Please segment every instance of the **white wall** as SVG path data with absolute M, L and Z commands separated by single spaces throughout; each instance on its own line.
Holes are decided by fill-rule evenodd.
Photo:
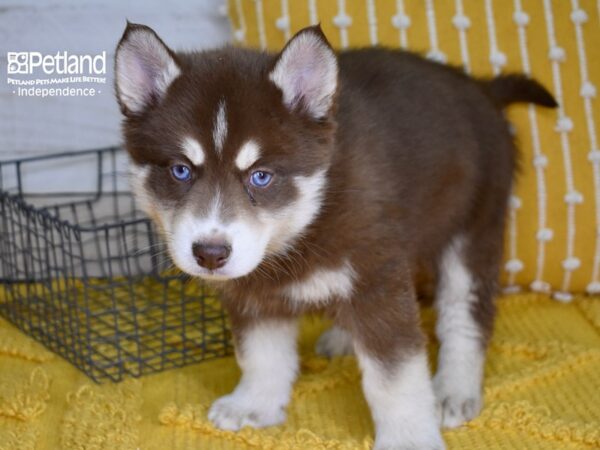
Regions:
M 175 49 L 197 49 L 218 46 L 229 40 L 229 28 L 224 12 L 224 0 L 132 0 L 128 1 L 118 0 L 58 0 L 54 1 L 34 0 L 0 0 L 0 143 L 0 160 L 36 154 L 101 147 L 119 143 L 120 114 L 113 95 L 112 79 L 114 49 L 124 29 L 126 19 L 153 27 L 169 46 Z M 64 50 L 80 54 L 107 52 L 107 86 L 96 97 L 80 97 L 26 98 L 13 94 L 14 87 L 7 85 L 6 52 L 11 51 L 36 51 L 50 53 Z

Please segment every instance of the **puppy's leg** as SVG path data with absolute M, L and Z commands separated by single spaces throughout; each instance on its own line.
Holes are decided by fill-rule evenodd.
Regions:
M 362 373 L 362 383 L 365 396 L 370 407 L 376 430 L 375 449 L 440 450 L 445 448 L 441 437 L 428 365 L 424 337 L 419 326 L 418 308 L 412 287 L 400 286 L 385 288 L 381 285 L 356 295 L 356 300 L 347 308 L 351 310 L 350 329 L 354 338 L 354 346 Z
M 491 333 L 494 311 L 493 297 L 497 266 L 501 249 L 502 238 L 499 234 L 496 239 L 500 244 L 494 244 L 493 248 L 477 251 L 472 246 L 473 238 L 456 238 L 445 251 L 440 262 L 438 288 L 435 305 L 438 313 L 436 333 L 440 343 L 437 372 L 434 378 L 434 385 L 443 427 L 456 427 L 477 416 L 482 408 L 482 385 L 486 343 Z
M 349 355 L 353 353 L 353 344 L 352 337 L 349 332 L 339 327 L 334 325 L 320 336 L 316 344 L 315 350 L 317 354 L 330 358 L 336 356 Z
M 209 411 L 208 417 L 218 429 L 237 430 L 245 426 L 262 427 L 276 425 L 286 421 L 286 408 L 290 398 L 292 387 L 298 371 L 298 361 L 296 345 L 297 331 L 296 319 L 280 318 L 254 319 L 247 321 L 231 315 L 236 346 L 236 357 L 242 372 L 241 380 L 233 392 L 215 401 Z

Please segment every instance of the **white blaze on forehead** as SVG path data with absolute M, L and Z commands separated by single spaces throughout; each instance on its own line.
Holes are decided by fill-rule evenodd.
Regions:
M 235 162 L 237 167 L 242 171 L 246 170 L 250 167 L 259 159 L 260 155 L 260 149 L 257 143 L 251 140 L 243 145 L 240 149 L 237 155 Z
M 213 139 L 216 152 L 219 154 L 222 152 L 223 148 L 227 135 L 228 127 L 226 115 L 226 105 L 224 100 L 221 100 L 218 105 L 218 109 L 215 116 L 213 128 Z
M 214 221 L 221 227 L 221 224 L 219 218 L 220 212 L 222 207 L 221 194 L 219 190 L 217 189 L 212 200 L 209 214 L 209 218 Z
M 185 137 L 182 143 L 182 147 L 185 155 L 194 165 L 199 166 L 203 164 L 205 159 L 205 153 L 202 147 L 199 142 L 195 139 L 190 137 Z

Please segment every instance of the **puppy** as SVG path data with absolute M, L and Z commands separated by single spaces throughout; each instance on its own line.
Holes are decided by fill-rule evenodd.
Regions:
M 362 386 L 376 426 L 376 449 L 444 449 L 439 424 L 453 428 L 475 417 L 481 409 L 484 357 L 494 318 L 494 299 L 501 260 L 506 209 L 518 155 L 501 108 L 513 102 L 530 102 L 549 107 L 557 106 L 553 98 L 540 84 L 521 75 L 507 75 L 488 80 L 472 79 L 456 68 L 443 66 L 410 53 L 379 48 L 334 52 L 318 26 L 303 29 L 277 54 L 232 47 L 195 53 L 175 53 L 148 27 L 129 23 L 116 51 L 116 95 L 124 117 L 123 138 L 131 159 L 132 185 L 140 205 L 162 229 L 171 258 L 180 269 L 218 288 L 231 319 L 237 358 L 243 374 L 236 390 L 212 404 L 208 418 L 219 428 L 235 431 L 245 426 L 264 427 L 283 423 L 298 368 L 296 345 L 298 314 L 309 311 L 325 311 L 337 325 L 320 339 L 318 349 L 329 356 L 354 350 L 362 372 Z M 424 335 L 420 327 L 415 280 L 422 276 L 422 268 L 433 268 L 436 289 L 437 334 L 441 345 L 436 375 L 430 380 Z

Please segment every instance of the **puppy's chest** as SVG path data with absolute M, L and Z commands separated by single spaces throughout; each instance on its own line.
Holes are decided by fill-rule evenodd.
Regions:
M 294 304 L 317 305 L 315 306 L 324 305 L 333 300 L 346 300 L 350 298 L 354 292 L 357 275 L 349 261 L 343 261 L 341 264 L 330 267 L 316 267 L 308 272 L 302 277 L 296 280 L 283 284 L 279 290 L 279 294 L 288 301 Z

